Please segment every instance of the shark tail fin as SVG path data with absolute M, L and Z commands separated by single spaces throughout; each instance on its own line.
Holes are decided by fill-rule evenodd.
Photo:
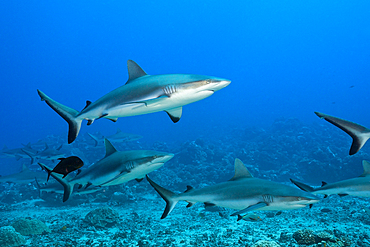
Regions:
M 324 119 L 342 130 L 352 137 L 353 141 L 349 152 L 349 155 L 353 155 L 357 153 L 364 145 L 370 137 L 370 129 L 356 123 L 346 120 L 325 114 L 319 112 L 315 112 L 316 115 L 322 119 Z
M 48 175 L 50 170 L 50 175 L 60 183 L 64 188 L 63 202 L 67 201 L 72 193 L 73 191 L 73 185 L 72 185 L 66 181 L 67 180 L 61 178 L 61 176 L 56 175 L 53 173 L 51 173 L 51 170 L 43 164 L 42 163 L 38 163 L 42 169 L 46 170 L 48 173 Z
M 41 187 L 36 177 L 35 176 L 35 180 L 37 188 L 39 195 L 40 199 L 41 197 Z
M 89 133 L 87 133 L 93 140 L 95 144 L 94 146 L 96 147 L 97 146 L 99 141 L 97 137 Z
M 313 192 L 314 190 L 314 188 L 310 186 L 305 184 L 292 179 L 290 179 L 293 184 L 294 184 L 299 188 L 304 191 L 309 192 Z
M 49 97 L 41 91 L 37 90 L 40 97 L 42 101 L 44 101 L 69 124 L 68 141 L 69 144 L 73 142 L 77 137 L 80 130 L 82 121 L 81 119 L 77 119 L 76 117 L 79 113 L 78 111 L 66 106 L 59 103 Z
M 153 181 L 146 175 L 146 177 L 148 181 L 151 185 L 166 202 L 166 206 L 161 218 L 162 219 L 166 218 L 167 216 L 173 209 L 177 203 L 178 201 L 176 197 L 177 197 L 177 194 L 160 186 Z

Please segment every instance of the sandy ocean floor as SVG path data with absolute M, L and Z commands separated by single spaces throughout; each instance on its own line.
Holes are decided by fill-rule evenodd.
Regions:
M 17 218 L 28 218 L 37 219 L 43 222 L 50 228 L 51 232 L 38 235 L 25 236 L 27 246 L 370 246 L 370 217 L 364 208 L 370 206 L 369 200 L 362 198 L 331 196 L 314 205 L 312 209 L 307 208 L 291 211 L 254 211 L 263 220 L 254 222 L 242 220 L 237 222 L 235 217 L 228 217 L 234 211 L 221 209 L 217 212 L 204 211 L 204 207 L 200 204 L 186 209 L 186 203 L 179 203 L 171 214 L 165 219 L 160 219 L 165 205 L 164 201 L 154 194 L 144 194 L 135 201 L 118 205 L 111 203 L 83 203 L 77 206 L 65 206 L 51 207 L 44 203 L 41 199 L 25 201 L 14 205 L 2 205 L 0 213 L 0 227 L 11 225 Z M 102 228 L 97 226 L 91 225 L 84 221 L 85 216 L 90 212 L 101 207 L 108 207 L 119 214 L 114 225 Z M 265 240 L 270 242 L 264 242 L 259 240 Z M 297 241 L 303 241 L 300 245 Z

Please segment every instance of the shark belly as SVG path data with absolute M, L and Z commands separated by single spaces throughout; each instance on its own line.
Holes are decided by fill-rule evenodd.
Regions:
M 118 105 L 108 109 L 102 113 L 107 114 L 107 118 L 115 118 L 142 115 L 157 112 L 168 110 L 180 107 L 200 100 L 206 98 L 210 96 L 215 92 L 211 91 L 201 91 L 203 92 L 185 93 L 175 93 L 168 97 L 167 96 L 163 96 L 156 99 L 146 100 L 148 101 L 134 103 L 130 103 Z

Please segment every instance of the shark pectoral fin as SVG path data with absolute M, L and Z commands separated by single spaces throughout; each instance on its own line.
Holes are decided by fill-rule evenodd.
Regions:
M 305 184 L 292 179 L 290 179 L 293 184 L 294 184 L 299 188 L 304 191 L 309 192 L 313 192 L 314 190 L 315 189 L 310 186 Z
M 175 108 L 168 110 L 165 111 L 169 116 L 174 123 L 177 123 L 180 119 L 182 115 L 182 107 L 179 107 Z
M 252 205 L 251 205 L 244 209 L 239 211 L 232 214 L 230 215 L 233 216 L 239 215 L 253 210 L 255 210 L 268 206 L 267 203 L 263 202 L 259 202 L 259 203 Z
M 337 194 L 341 197 L 348 196 L 348 194 L 342 193 L 344 194 L 340 193 L 342 194 Z

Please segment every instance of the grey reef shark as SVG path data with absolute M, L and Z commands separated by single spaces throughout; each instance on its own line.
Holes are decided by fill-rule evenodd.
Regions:
M 188 202 L 187 208 L 198 202 L 204 203 L 206 207 L 212 206 L 216 206 L 239 210 L 230 216 L 238 216 L 238 221 L 244 217 L 240 215 L 253 210 L 283 210 L 298 209 L 319 202 L 320 198 L 312 194 L 290 186 L 271 181 L 255 178 L 250 173 L 240 159 L 235 159 L 235 176 L 228 181 L 199 189 L 194 189 L 190 186 L 187 186 L 187 190 L 183 193 L 177 194 L 158 185 L 147 176 L 147 179 L 152 186 L 165 201 L 166 205 L 164 212 L 160 219 L 165 219 L 179 201 L 184 201 Z
M 345 132 L 352 137 L 353 141 L 349 152 L 349 155 L 353 155 L 357 153 L 365 144 L 370 137 L 370 129 L 356 123 L 336 117 L 325 114 L 319 112 L 315 112 L 316 115 L 322 119 L 324 119 L 330 123 L 331 123 L 339 128 Z
M 115 122 L 119 117 L 123 117 L 139 115 L 163 111 L 167 112 L 173 122 L 178 122 L 181 118 L 183 106 L 203 99 L 209 97 L 215 92 L 229 85 L 231 81 L 224 79 L 210 76 L 187 74 L 175 74 L 149 75 L 137 64 L 131 60 L 127 60 L 129 80 L 122 86 L 110 92 L 94 102 L 87 101 L 84 109 L 80 112 L 55 101 L 39 90 L 38 93 L 42 101 L 44 101 L 64 119 L 69 123 L 68 143 L 72 143 L 77 137 L 81 126 L 82 120 L 88 120 L 87 125 L 92 124 L 96 119 L 105 118 Z
M 313 194 L 321 194 L 325 195 L 325 199 L 329 195 L 336 194 L 342 197 L 347 195 L 363 197 L 370 197 L 370 163 L 364 159 L 363 163 L 364 173 L 358 177 L 344 180 L 332 183 L 328 183 L 322 182 L 322 187 L 314 188 L 308 185 L 298 181 L 291 179 L 291 180 L 296 186 L 305 191 L 309 192 Z
M 33 164 L 34 163 L 36 159 L 41 160 L 47 160 L 54 161 L 64 157 L 65 155 L 65 153 L 61 151 L 60 151 L 63 145 L 63 144 L 56 149 L 52 148 L 50 148 L 45 142 L 45 149 L 41 151 L 34 153 L 26 149 L 22 149 L 23 152 L 31 158 L 31 164 Z
M 161 167 L 175 155 L 173 154 L 164 152 L 148 150 L 117 151 L 111 143 L 105 138 L 105 143 L 106 153 L 105 157 L 94 164 L 83 170 L 72 179 L 65 179 L 61 178 L 60 174 L 51 173 L 51 176 L 55 178 L 58 182 L 62 184 L 64 188 L 63 202 L 67 201 L 70 196 L 71 195 L 76 184 L 78 185 L 78 191 L 81 193 L 83 189 L 92 188 L 96 187 L 116 185 L 124 183 L 134 179 L 140 182 L 144 178 L 146 174 L 151 172 Z M 50 169 L 43 164 L 39 163 L 42 168 L 50 172 Z
M 6 182 L 10 183 L 27 184 L 35 181 L 35 178 L 39 180 L 46 181 L 46 175 L 42 172 L 37 172 L 29 170 L 27 166 L 24 164 L 23 164 L 21 172 L 5 176 L 0 176 L 0 183 L 4 182 L 5 184 Z
M 100 138 L 92 134 L 88 133 L 87 134 L 92 138 L 95 143 L 95 147 L 97 146 L 99 142 L 104 141 L 104 138 L 108 139 L 111 142 L 126 142 L 135 141 L 141 139 L 142 137 L 143 136 L 139 135 L 127 133 L 122 132 L 120 129 L 117 129 L 117 131 L 115 134 L 108 136 Z

